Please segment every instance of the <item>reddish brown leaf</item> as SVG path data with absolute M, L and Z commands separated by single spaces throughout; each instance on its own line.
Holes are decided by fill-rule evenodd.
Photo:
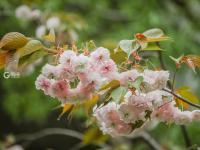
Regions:
M 0 55 L 0 69 L 1 69 L 5 66 L 6 60 L 8 53 L 6 52 L 1 52 Z
M 186 55 L 185 58 L 186 56 L 187 60 L 192 61 L 195 67 L 199 67 L 200 69 L 200 56 L 196 55 Z

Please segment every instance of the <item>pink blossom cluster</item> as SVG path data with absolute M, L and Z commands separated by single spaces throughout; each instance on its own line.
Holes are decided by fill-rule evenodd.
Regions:
M 102 107 L 100 107 L 94 111 L 94 115 L 97 119 L 99 124 L 100 124 L 100 129 L 105 133 L 109 134 L 113 136 L 120 134 L 130 134 L 132 132 L 132 128 L 131 124 L 127 123 L 126 123 L 120 118 L 119 109 L 119 104 L 118 104 L 114 102 L 111 102 L 106 105 Z
M 132 70 L 120 73 L 117 68 L 117 66 L 114 61 L 110 57 L 110 52 L 106 49 L 102 47 L 99 47 L 88 56 L 82 54 L 78 55 L 72 50 L 67 50 L 62 53 L 59 59 L 59 65 L 53 65 L 47 64 L 42 68 L 42 72 L 39 76 L 36 81 L 36 88 L 44 91 L 45 94 L 58 99 L 63 103 L 72 102 L 72 103 L 79 102 L 89 99 L 92 95 L 96 91 L 103 85 L 113 80 L 119 80 L 122 86 L 128 86 L 128 82 L 133 82 L 137 77 L 142 76 L 144 79 L 144 85 L 143 90 L 148 91 L 155 89 L 155 88 L 160 89 L 164 87 L 168 79 L 168 72 L 164 71 L 156 71 L 146 70 L 141 73 L 136 70 Z M 76 83 L 75 82 L 79 83 L 74 87 L 71 86 Z
M 100 47 L 91 53 L 89 57 L 82 54 L 78 55 L 72 50 L 67 50 L 62 53 L 59 59 L 59 64 L 55 66 L 55 65 L 46 64 L 42 69 L 42 73 L 38 77 L 35 83 L 37 89 L 43 90 L 45 94 L 55 98 L 58 98 L 62 103 L 66 103 L 71 102 L 71 103 L 80 102 L 91 98 L 92 94 L 100 88 L 104 84 L 116 78 L 118 71 L 116 65 L 112 59 L 110 58 L 110 54 L 108 50 L 102 47 Z M 78 82 L 78 85 L 72 86 Z
M 193 121 L 200 121 L 200 110 L 186 111 L 182 111 L 177 107 L 173 106 L 176 105 L 172 102 L 166 102 L 164 98 L 164 104 L 160 107 L 156 108 L 156 109 L 153 115 L 155 116 L 153 117 L 159 118 L 160 121 L 168 123 L 183 124 L 187 124 L 192 122 Z
M 141 89 L 144 93 L 160 89 L 160 90 L 165 87 L 166 87 L 166 84 L 169 79 L 169 72 L 167 71 L 155 71 L 146 69 L 142 72 L 139 72 L 135 69 L 131 69 L 133 70 L 130 70 L 120 73 L 118 79 L 123 86 L 128 86 L 128 83 L 134 82 L 138 77 L 143 77 L 143 87 L 142 85 Z
M 157 90 L 147 93 L 140 93 L 132 94 L 129 90 L 124 98 L 124 102 L 118 104 L 114 102 L 109 103 L 105 106 L 94 109 L 94 115 L 98 122 L 102 131 L 113 136 L 123 135 L 124 136 L 130 136 L 136 132 L 138 132 L 142 129 L 148 125 L 148 123 L 156 121 L 168 123 L 183 124 L 187 124 L 193 121 L 200 121 L 200 110 L 188 111 L 182 111 L 172 103 L 173 97 L 169 94 L 161 90 Z
M 98 122 L 102 131 L 112 136 L 121 135 L 129 136 L 139 131 L 143 128 L 147 126 L 149 122 L 158 121 L 167 123 L 186 124 L 196 120 L 200 120 L 200 110 L 188 111 L 183 111 L 176 107 L 174 103 L 173 96 L 161 89 L 166 88 L 166 85 L 169 78 L 169 71 L 160 71 L 144 70 L 143 72 L 139 72 L 136 70 L 130 70 L 125 72 L 120 73 L 119 78 L 122 87 L 123 86 L 128 87 L 128 83 L 132 82 L 133 84 L 139 76 L 143 77 L 143 81 L 140 88 L 134 92 L 130 91 L 127 92 L 124 97 L 124 101 L 119 104 L 115 103 L 116 102 L 109 103 L 105 106 L 94 109 L 94 115 Z
M 105 106 L 94 109 L 94 115 L 96 118 L 101 128 L 104 133 L 107 133 L 113 136 L 118 135 L 130 135 L 136 132 L 145 126 L 150 120 L 150 118 L 152 119 L 153 114 L 157 107 L 161 105 L 163 100 L 163 97 L 172 98 L 170 97 L 172 96 L 165 92 L 160 90 L 155 90 L 157 91 L 153 91 L 146 93 L 141 93 L 140 91 L 136 91 L 134 94 L 130 91 L 128 91 L 124 97 L 124 101 L 122 103 L 118 104 L 113 102 L 109 103 Z
M 173 95 L 161 90 L 166 87 L 167 82 L 169 79 L 169 71 L 155 71 L 146 69 L 141 71 L 134 69 L 123 72 L 118 71 L 117 65 L 115 63 L 110 57 L 110 52 L 101 46 L 87 56 L 81 54 L 77 54 L 71 50 L 67 50 L 62 53 L 59 58 L 59 63 L 56 65 L 52 65 L 48 64 L 44 66 L 41 73 L 36 80 L 36 88 L 42 90 L 45 94 L 60 100 L 62 104 L 82 102 L 89 99 L 97 92 L 103 95 L 105 91 L 99 92 L 99 88 L 113 80 L 117 80 L 120 82 L 120 86 L 129 89 L 123 97 L 122 102 L 118 102 L 114 99 L 106 105 L 102 104 L 102 105 L 94 109 L 94 115 L 102 131 L 113 136 L 118 135 L 130 135 L 138 131 L 147 125 L 152 120 L 158 120 L 161 122 L 181 124 L 185 124 L 195 120 L 200 120 L 200 110 L 190 111 L 182 111 L 174 105 Z M 139 77 L 141 81 L 139 85 L 135 86 L 135 85 Z M 135 90 L 131 90 L 134 86 Z

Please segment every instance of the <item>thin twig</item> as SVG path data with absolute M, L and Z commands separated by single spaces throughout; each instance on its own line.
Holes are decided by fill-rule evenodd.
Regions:
M 172 87 L 171 87 L 173 92 L 174 92 L 175 82 L 178 69 L 176 67 L 176 69 L 174 73 L 172 83 Z
M 166 68 L 162 54 L 162 51 L 157 51 L 158 57 L 160 64 L 161 68 L 164 70 L 166 70 Z M 173 86 L 171 82 L 169 82 L 171 81 L 167 82 L 167 86 L 170 88 L 172 88 L 172 86 Z M 155 43 L 160 47 L 160 43 L 158 42 Z
M 162 69 L 166 70 L 165 64 L 163 59 L 162 52 L 160 51 L 156 52 L 158 53 L 158 58 Z M 161 47 L 159 42 L 156 42 L 156 45 L 159 47 Z
M 165 70 L 166 70 L 166 69 L 163 58 L 162 53 L 161 51 L 158 51 L 158 56 L 160 63 L 162 69 Z
M 150 149 L 157 150 L 162 150 L 163 149 L 161 145 L 148 133 L 144 131 L 142 132 L 140 132 L 133 137 L 133 139 L 139 139 L 140 138 L 144 140 L 144 142 L 145 142 L 152 148 Z
M 33 141 L 41 138 L 46 136 L 58 134 L 58 135 L 62 135 L 69 136 L 82 140 L 83 136 L 83 134 L 73 130 L 68 129 L 56 128 L 49 128 L 42 130 L 38 132 L 31 134 L 24 134 L 16 135 L 16 143 L 20 142 L 21 141 Z
M 24 141 L 28 141 L 26 142 L 25 142 L 24 146 L 26 146 L 30 144 L 31 142 L 47 136 L 52 135 L 61 135 L 73 137 L 78 139 L 82 141 L 84 135 L 81 133 L 73 130 L 61 128 L 47 128 L 45 129 L 35 133 L 25 134 L 15 135 L 16 139 L 15 143 L 18 143 Z M 77 149 L 78 149 L 85 146 L 81 141 L 79 144 L 72 148 L 73 149 L 74 147 L 74 150 Z M 107 147 L 109 146 L 105 144 L 98 144 L 100 145 L 96 145 L 102 148 Z
M 171 94 L 177 98 L 188 104 L 192 106 L 200 109 L 200 105 L 196 104 L 195 104 L 184 98 L 170 90 L 165 88 L 163 88 L 163 90 Z

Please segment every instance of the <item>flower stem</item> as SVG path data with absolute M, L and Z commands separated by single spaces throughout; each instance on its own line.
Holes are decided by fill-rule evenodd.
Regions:
M 51 54 L 58 54 L 58 50 L 57 52 L 56 50 L 44 47 L 42 48 L 47 52 Z
M 174 73 L 172 83 L 172 88 L 171 86 L 173 93 L 174 91 L 175 84 L 176 76 L 178 71 L 177 67 Z

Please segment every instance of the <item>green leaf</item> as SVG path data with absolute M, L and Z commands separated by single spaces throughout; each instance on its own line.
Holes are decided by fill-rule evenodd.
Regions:
M 153 28 L 155 29 L 151 29 L 144 32 L 143 34 L 146 38 L 146 42 L 149 42 L 147 43 L 152 42 L 158 42 L 170 40 L 170 37 L 164 35 L 163 31 L 162 30 L 158 28 Z
M 86 48 L 90 50 L 91 49 L 95 49 L 96 47 L 96 46 L 93 40 L 89 40 L 91 41 L 86 42 Z
M 62 107 L 62 112 L 60 114 L 58 118 L 59 121 L 61 117 L 67 112 L 71 109 L 72 109 L 73 105 L 74 104 L 64 104 L 63 109 Z
M 92 98 L 91 98 L 87 100 L 83 103 L 84 108 L 87 113 L 87 114 L 91 114 L 92 113 L 92 109 L 95 104 L 97 104 L 98 100 L 99 100 L 99 96 L 97 95 L 93 95 Z
M 169 56 L 171 60 L 172 59 L 175 63 L 179 63 L 181 59 L 182 59 L 184 55 L 179 56 L 181 57 L 175 58 L 173 56 Z
M 126 87 L 121 87 L 121 86 L 117 88 L 112 91 L 111 96 L 113 99 L 115 101 L 119 103 L 123 101 L 124 97 L 125 93 L 126 95 L 127 89 Z
M 136 78 L 134 82 L 129 82 L 129 86 L 133 87 L 137 89 L 140 89 L 140 87 L 144 79 L 142 76 L 140 76 Z
M 125 52 L 128 54 L 129 54 L 132 49 L 132 46 L 133 40 L 121 40 L 119 43 L 119 47 Z
M 148 45 L 148 42 L 144 41 L 142 41 L 138 40 L 138 46 L 139 44 L 138 50 L 140 47 L 141 50 L 145 49 Z
M 114 89 L 110 89 L 108 90 L 104 93 L 102 95 L 101 94 L 97 103 L 97 107 L 102 106 L 103 103 L 103 107 L 105 105 L 110 101 L 111 97 L 111 93 L 113 90 Z
M 151 38 L 158 38 L 164 36 L 164 33 L 161 29 L 157 28 L 152 28 L 154 29 L 150 29 L 146 31 L 143 33 L 146 37 Z
M 138 120 L 132 125 L 133 127 L 133 129 L 140 128 L 144 123 L 144 121 L 142 120 Z
M 159 46 L 154 43 L 155 44 L 147 44 L 149 45 L 145 48 L 141 50 L 148 51 L 163 51 L 163 49 L 159 47 Z
M 127 53 L 128 57 L 132 54 L 131 53 L 139 49 L 140 47 L 140 45 L 134 40 L 121 40 L 119 43 L 119 48 L 125 52 Z
M 56 40 L 55 33 L 55 32 L 53 28 L 51 29 L 50 30 L 49 34 L 44 36 L 43 39 L 48 42 L 55 43 L 55 38 Z
M 120 50 L 121 51 L 116 51 L 116 53 L 113 49 L 113 51 L 110 51 L 110 56 L 113 61 L 117 64 L 121 64 L 123 62 L 127 60 L 127 55 L 124 51 Z
M 28 55 L 26 55 L 20 58 L 19 62 L 19 66 L 20 65 L 30 64 L 34 62 L 40 58 L 44 57 L 44 56 L 48 55 L 48 53 L 44 51 L 40 50 L 36 51 L 35 52 Z
M 145 119 L 150 119 L 151 117 L 151 115 L 152 111 L 148 110 L 146 110 L 145 113 Z
M 92 127 L 88 129 L 84 134 L 82 142 L 84 145 L 93 144 L 98 144 L 96 145 L 104 143 L 108 138 L 108 136 L 103 134 L 99 129 L 98 127 Z
M 28 64 L 28 60 L 32 54 L 31 54 L 24 56 L 19 59 L 19 61 L 18 66 L 19 66 L 23 65 Z
M 34 52 L 35 51 L 39 50 L 43 48 L 43 46 L 41 42 L 37 40 L 30 40 L 25 46 L 19 49 L 18 50 L 20 54 L 21 58 L 22 57 L 26 55 L 28 55 Z
M 120 82 L 117 80 L 113 80 L 107 84 L 103 85 L 100 90 L 100 91 L 105 90 L 110 88 L 114 88 L 120 85 Z
M 40 50 L 38 51 L 37 51 L 31 55 L 28 61 L 28 63 L 32 63 L 39 59 L 40 58 L 45 56 L 49 54 L 48 53 L 44 51 Z

